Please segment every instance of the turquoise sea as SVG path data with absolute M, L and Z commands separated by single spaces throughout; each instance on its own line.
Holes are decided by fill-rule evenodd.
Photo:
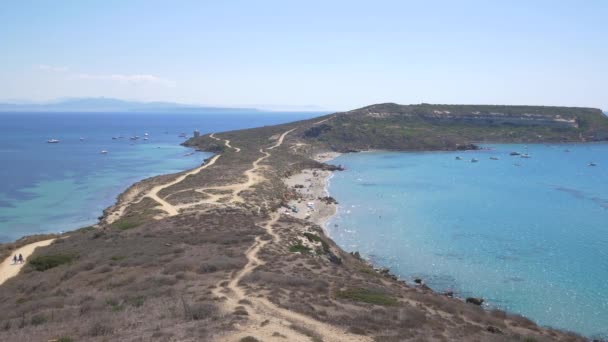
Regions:
M 481 151 L 412 153 L 380 152 L 345 154 L 332 161 L 348 168 L 343 172 L 336 172 L 330 182 L 329 191 L 339 202 L 338 214 L 326 224 L 330 236 L 347 251 L 359 251 L 375 264 L 388 267 L 396 274 L 408 281 L 420 276 L 434 290 L 454 290 L 460 297 L 480 296 L 486 299 L 488 305 L 524 315 L 544 325 L 575 331 L 588 336 L 608 338 L 608 144 L 591 144 L 547 145 L 488 145 Z M 527 152 L 531 158 L 508 155 L 513 151 Z M 593 161 L 598 166 L 588 166 Z
M 183 132 L 190 136 L 196 128 L 202 133 L 223 131 L 282 123 L 317 116 L 322 113 L 286 113 L 253 111 L 249 112 L 223 110 L 200 113 L 0 113 L 0 242 L 12 241 L 25 235 L 63 231 L 74 229 L 95 223 L 105 208 L 113 204 L 117 196 L 134 182 L 151 176 L 182 171 L 199 165 L 210 153 L 190 153 L 194 150 L 179 146 L 185 139 L 178 136 Z M 47 139 L 60 139 L 59 144 L 47 144 Z M 141 136 L 139 140 L 133 141 L 128 138 L 135 135 Z M 148 140 L 143 140 L 145 133 L 149 133 Z M 100 154 L 101 150 L 107 150 L 108 154 Z M 112 140 L 120 135 L 125 138 Z

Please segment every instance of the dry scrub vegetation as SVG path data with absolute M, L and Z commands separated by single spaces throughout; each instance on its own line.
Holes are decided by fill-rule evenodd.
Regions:
M 240 318 L 228 316 L 220 312 L 211 292 L 216 283 L 229 276 L 231 272 L 242 267 L 246 262 L 243 253 L 262 230 L 255 225 L 252 216 L 226 210 L 219 210 L 200 217 L 189 215 L 151 222 L 127 229 L 111 226 L 106 229 L 89 228 L 70 233 L 69 238 L 58 240 L 47 248 L 38 250 L 18 277 L 8 280 L 0 289 L 0 341 L 44 341 L 65 337 L 75 341 L 116 340 L 186 340 L 197 341 L 209 339 L 211 332 L 228 329 Z
M 169 184 L 177 175 L 157 177 L 138 183 L 120 198 L 131 200 L 109 208 L 98 226 L 81 229 L 47 247 L 38 249 L 20 274 L 0 287 L 0 341 L 225 341 L 238 331 L 238 341 L 288 341 L 288 336 L 297 336 L 302 340 L 334 342 L 336 331 L 366 340 L 389 341 L 582 341 L 577 335 L 538 327 L 527 319 L 497 311 L 487 311 L 478 306 L 435 293 L 423 287 L 409 286 L 386 273 L 378 272 L 362 260 L 341 250 L 315 225 L 310 222 L 283 215 L 268 230 L 269 214 L 286 203 L 292 194 L 281 179 L 304 169 L 332 167 L 310 159 L 313 154 L 333 149 L 325 142 L 312 139 L 304 134 L 320 120 L 331 125 L 332 115 L 323 118 L 275 126 L 216 134 L 214 138 L 207 136 L 188 142 L 193 146 L 222 154 L 215 164 L 158 192 L 159 198 L 178 209 L 178 215 L 169 216 L 156 201 L 144 194 L 158 184 Z M 246 295 L 234 306 L 229 306 L 229 283 L 241 279 L 236 285 Z M 201 194 L 197 189 L 249 183 L 235 194 L 218 189 Z M 280 327 L 270 322 L 284 309 L 306 316 L 284 316 Z M 276 145 L 280 135 L 295 128 L 281 146 Z M 257 261 L 242 278 L 234 278 L 253 261 Z M 259 299 L 264 299 L 273 306 L 260 311 Z M 332 334 L 312 327 L 328 326 L 334 327 Z M 270 332 L 262 338 L 261 333 L 276 327 L 287 330 Z M 253 318 L 265 315 L 267 319 L 257 323 Z M 227 139 L 236 150 L 221 143 Z M 245 201 L 230 201 L 237 197 Z M 251 168 L 259 160 L 258 168 Z

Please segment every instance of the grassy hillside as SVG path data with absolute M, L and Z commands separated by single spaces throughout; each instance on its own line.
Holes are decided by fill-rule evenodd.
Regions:
M 429 104 L 411 105 L 400 105 L 390 103 L 373 105 L 347 112 L 333 114 L 334 118 L 303 133 L 303 138 L 329 145 L 333 149 L 339 151 L 374 149 L 409 150 L 451 150 L 461 148 L 470 148 L 472 143 L 489 142 L 523 142 L 527 143 L 544 142 L 579 142 L 608 140 L 608 118 L 599 109 L 587 108 L 530 106 L 451 105 L 433 105 Z

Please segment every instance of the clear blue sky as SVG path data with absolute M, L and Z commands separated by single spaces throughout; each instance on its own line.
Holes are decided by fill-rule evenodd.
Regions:
M 379 102 L 418 103 L 530 104 L 608 107 L 608 1 L 599 0 L 573 1 L 315 1 L 227 1 L 20 1 L 0 2 L 0 99 L 20 99 L 43 100 L 65 97 L 102 96 L 141 100 L 158 100 L 229 106 L 259 104 L 288 105 L 316 105 L 330 109 L 348 109 Z

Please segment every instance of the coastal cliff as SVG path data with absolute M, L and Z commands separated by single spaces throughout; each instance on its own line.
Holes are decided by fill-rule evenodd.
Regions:
M 452 294 L 435 293 L 423 284 L 405 284 L 386 270 L 378 270 L 355 254 L 345 253 L 324 234 L 319 219 L 288 214 L 291 204 L 308 200 L 301 190 L 307 178 L 318 184 L 325 173 L 340 169 L 316 158 L 329 152 L 346 152 L 373 149 L 408 150 L 448 150 L 476 148 L 477 142 L 516 142 L 595 141 L 608 139 L 608 119 L 598 110 L 584 108 L 422 105 L 406 106 L 383 104 L 287 124 L 205 135 L 188 140 L 185 145 L 216 154 L 201 166 L 182 173 L 151 178 L 134 185 L 121 196 L 118 203 L 107 210 L 98 225 L 67 233 L 49 246 L 37 249 L 21 273 L 0 286 L 0 340 L 125 341 L 153 340 L 166 341 L 376 341 L 432 340 L 443 341 L 584 341 L 583 336 L 539 326 L 528 319 L 498 310 L 484 309 L 480 298 L 458 299 Z M 315 194 L 310 199 L 331 206 L 334 200 Z

